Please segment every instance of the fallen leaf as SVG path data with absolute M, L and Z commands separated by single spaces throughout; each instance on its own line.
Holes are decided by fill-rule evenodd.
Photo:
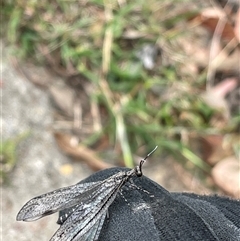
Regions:
M 75 158 L 75 159 L 82 160 L 88 164 L 93 170 L 101 170 L 112 167 L 114 166 L 110 164 L 103 161 L 99 158 L 96 156 L 95 152 L 83 145 L 78 143 L 78 141 L 76 137 L 58 132 L 57 131 L 54 135 L 58 145 L 65 153 Z
M 57 82 L 56 84 L 54 84 L 49 87 L 49 91 L 53 100 L 57 107 L 67 115 L 71 117 L 73 117 L 74 108 L 74 104 L 75 94 L 73 90 L 64 84 L 60 86 Z
M 214 165 L 224 158 L 234 153 L 232 151 L 228 146 L 226 148 L 224 145 L 224 135 L 212 135 L 208 134 L 210 135 L 205 135 L 200 138 L 199 140 L 200 152 L 204 161 L 205 161 L 211 165 L 213 166 Z
M 236 78 L 226 78 L 226 79 L 220 82 L 220 83 L 213 87 L 209 90 L 202 94 L 202 97 L 207 104 L 213 108 L 220 110 L 222 110 L 223 116 L 227 119 L 229 118 L 230 114 L 230 113 L 225 97 L 228 93 L 232 91 L 236 88 L 238 81 Z
M 19 73 L 27 80 L 37 86 L 44 89 L 47 88 L 48 88 L 49 85 L 55 81 L 57 81 L 57 77 L 49 73 L 44 67 L 36 66 L 33 63 L 29 62 L 24 63 L 15 57 L 10 56 L 11 63 L 18 72 Z
M 236 156 L 232 156 L 226 158 L 222 160 L 213 167 L 212 172 L 212 176 L 215 182 L 222 190 L 231 195 L 237 198 L 240 198 L 240 162 L 234 157 Z
M 203 11 L 193 18 L 190 20 L 196 24 L 199 23 L 197 24 L 201 25 L 212 32 L 212 33 L 216 34 L 217 27 L 220 21 L 224 21 L 224 25 L 222 30 L 221 28 L 221 32 L 217 33 L 227 40 L 231 40 L 236 37 L 234 28 L 230 22 L 228 20 L 226 14 L 223 9 L 214 7 L 216 8 L 207 8 L 203 10 Z
M 240 9 L 239 9 L 236 15 L 235 28 L 234 26 L 235 35 L 239 42 L 240 42 Z

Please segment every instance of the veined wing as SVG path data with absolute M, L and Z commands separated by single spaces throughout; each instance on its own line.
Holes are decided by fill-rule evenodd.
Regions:
M 92 195 L 89 195 L 89 199 L 82 204 L 78 206 L 74 212 L 70 215 L 53 236 L 50 241 L 91 241 L 96 240 L 100 233 L 100 231 L 104 221 L 103 216 L 105 218 L 107 210 L 114 200 L 119 190 L 126 180 L 124 176 L 122 176 L 126 173 L 121 172 L 112 176 L 103 183 Z
M 94 225 L 93 225 L 91 229 L 80 238 L 80 241 L 82 240 L 85 241 L 97 241 L 100 234 L 100 232 L 102 228 L 106 215 L 106 213 L 104 213 Z
M 80 183 L 67 187 L 61 188 L 45 194 L 36 197 L 27 202 L 22 208 L 19 212 L 17 216 L 17 221 L 33 221 L 61 210 L 69 208 L 73 206 L 78 205 L 92 198 L 99 193 L 98 190 L 101 190 L 101 186 L 109 184 L 107 183 L 117 182 L 121 181 L 122 177 L 126 172 L 119 172 L 102 181 L 96 182 L 84 183 Z
M 85 192 L 94 188 L 100 186 L 103 181 L 95 182 L 86 183 L 82 184 L 80 183 L 70 186 L 58 189 L 53 191 L 36 197 L 27 202 L 22 208 L 19 212 L 17 216 L 17 221 L 33 221 L 63 209 L 65 209 L 75 205 L 79 202 L 79 196 Z

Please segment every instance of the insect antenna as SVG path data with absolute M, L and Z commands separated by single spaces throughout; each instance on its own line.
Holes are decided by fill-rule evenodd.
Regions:
M 138 177 L 141 177 L 142 175 L 142 167 L 145 162 L 150 155 L 155 152 L 158 147 L 157 145 L 150 153 L 148 153 L 146 157 L 140 161 L 140 162 L 139 166 L 136 166 L 135 168 L 135 172 Z

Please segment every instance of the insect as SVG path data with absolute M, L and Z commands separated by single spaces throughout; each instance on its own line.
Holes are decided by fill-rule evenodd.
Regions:
M 110 205 L 112 204 L 121 188 L 125 183 L 129 181 L 131 177 L 135 175 L 138 177 L 142 177 L 142 167 L 147 159 L 157 148 L 157 145 L 145 158 L 140 161 L 140 164 L 133 169 L 128 171 L 120 171 L 104 180 L 95 182 L 81 183 L 67 187 L 61 188 L 56 190 L 36 197 L 27 202 L 22 208 L 17 215 L 17 221 L 33 221 L 56 212 L 63 210 L 68 210 L 69 212 L 62 215 L 61 214 L 58 222 L 61 226 L 56 232 L 50 240 L 51 241 L 91 241 L 98 240 L 100 233 Z

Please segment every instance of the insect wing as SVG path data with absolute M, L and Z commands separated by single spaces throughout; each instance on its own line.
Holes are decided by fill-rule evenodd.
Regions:
M 74 206 L 70 208 L 62 210 L 59 212 L 59 217 L 57 221 L 57 224 L 62 225 L 65 221 L 75 210 L 78 206 L 77 204 L 76 206 Z
M 124 184 L 126 179 L 123 176 L 124 172 L 120 172 L 107 179 L 97 188 L 94 187 L 94 192 L 88 191 L 88 199 L 85 199 L 83 203 L 79 204 L 75 211 L 69 216 L 53 236 L 50 241 L 90 241 L 94 240 L 99 236 L 102 225 L 108 209 L 116 197 L 117 194 L 120 187 Z M 93 238 L 91 237 L 96 236 Z
M 80 238 L 81 241 L 97 241 L 100 234 L 100 232 L 102 228 L 106 215 L 105 213 L 104 213 L 97 222 L 93 225 L 91 229 Z
M 36 197 L 27 202 L 22 208 L 19 212 L 17 216 L 17 221 L 33 221 L 43 217 L 51 214 L 60 210 L 68 208 L 77 204 L 82 193 L 86 192 L 97 186 L 101 185 L 102 181 L 97 182 L 86 183 L 82 184 L 80 183 L 67 187 L 61 188 L 56 190 Z
M 106 216 L 106 212 L 105 214 L 103 214 L 101 218 L 100 218 L 98 222 L 98 226 L 96 228 L 95 234 L 93 240 L 95 241 L 96 239 L 97 241 L 100 234 L 102 227 Z M 90 241 L 92 240 L 87 240 Z

